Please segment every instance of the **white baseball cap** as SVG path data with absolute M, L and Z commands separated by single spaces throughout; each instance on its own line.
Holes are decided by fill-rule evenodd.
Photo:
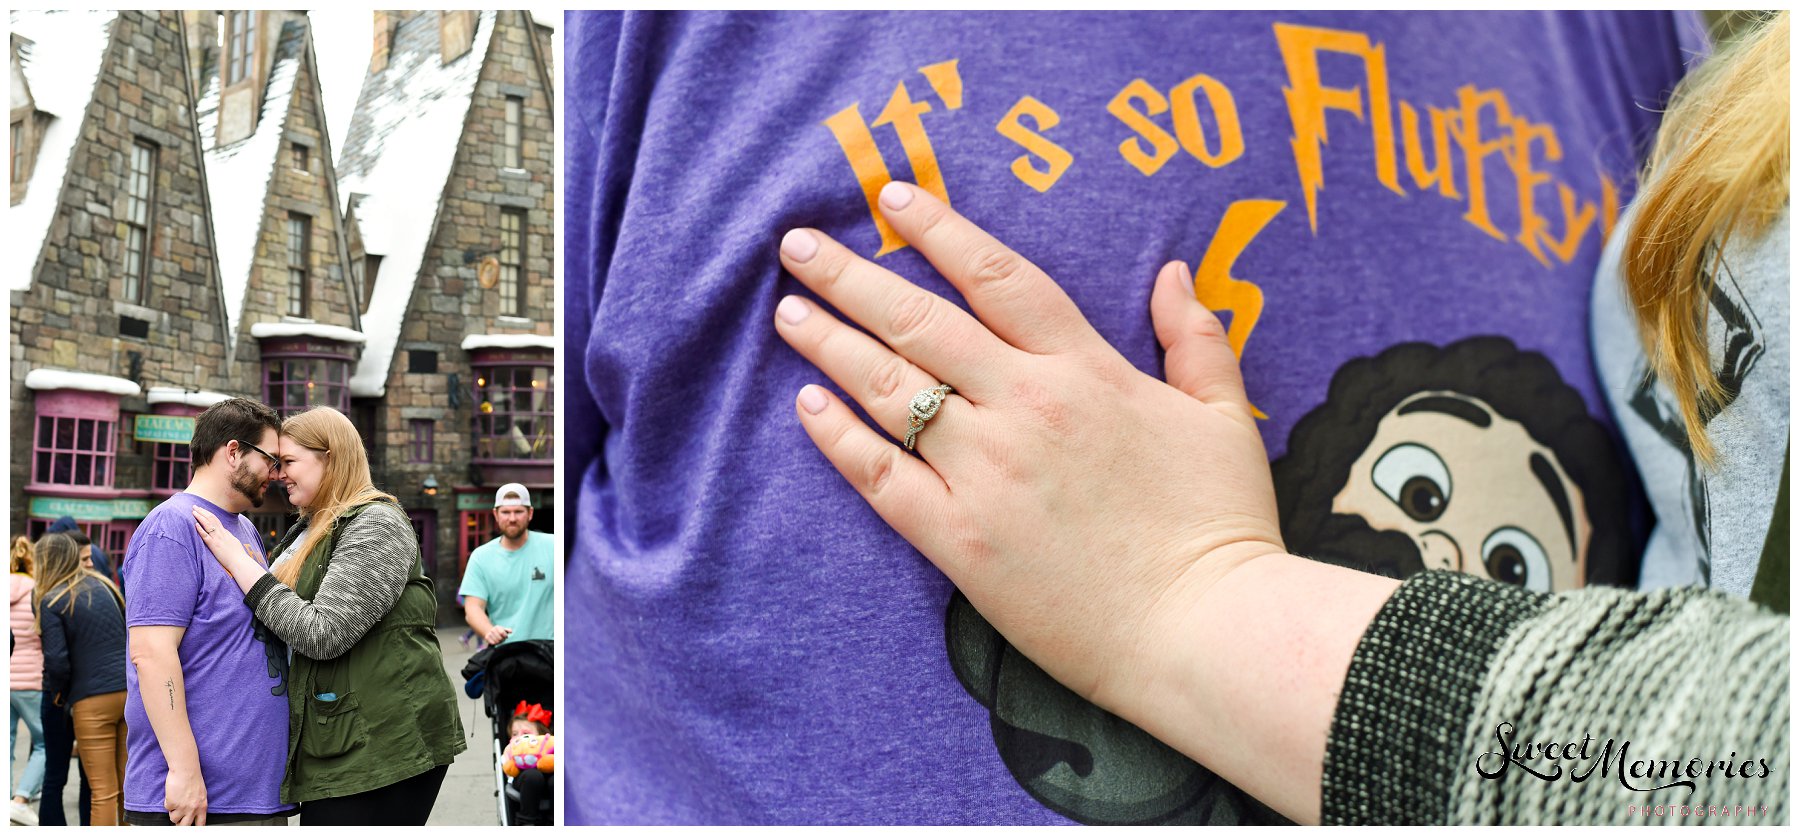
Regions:
M 500 487 L 496 494 L 494 508 L 514 506 L 531 507 L 530 495 L 526 487 L 519 483 L 509 483 Z M 514 494 L 514 498 L 508 498 L 508 494 Z

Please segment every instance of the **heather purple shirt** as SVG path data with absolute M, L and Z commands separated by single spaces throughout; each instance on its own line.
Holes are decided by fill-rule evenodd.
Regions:
M 1264 821 L 1267 815 L 1193 765 L 1065 693 L 975 618 L 942 575 L 879 518 L 819 453 L 793 415 L 800 387 L 829 381 L 778 337 L 771 321 L 783 294 L 813 295 L 780 268 L 776 247 L 786 229 L 815 226 L 865 257 L 963 305 L 920 254 L 883 237 L 865 189 L 891 179 L 943 185 L 952 206 L 1052 275 L 1109 343 L 1146 374 L 1164 372 L 1147 305 L 1157 268 L 1178 257 L 1200 270 L 1203 298 L 1229 324 L 1277 481 L 1288 546 L 1318 558 L 1403 560 L 1414 535 L 1365 530 L 1371 518 L 1411 531 L 1418 517 L 1456 517 L 1459 555 L 1539 583 L 1545 562 L 1584 548 L 1597 572 L 1615 579 L 1635 572 L 1633 477 L 1591 368 L 1587 300 L 1601 246 L 1699 30 L 1671 13 L 1216 13 L 1131 14 L 574 14 L 568 19 L 565 211 L 570 525 L 564 634 L 571 643 L 562 731 L 582 755 L 566 764 L 568 823 L 1091 823 Z M 1367 517 L 1334 514 L 1334 494 L 1355 488 Z M 1480 444 L 1525 426 L 1535 444 Z
M 192 508 L 205 507 L 260 561 L 266 562 L 259 533 L 252 522 L 185 491 L 170 498 L 147 515 L 132 537 L 123 562 L 128 627 L 157 625 L 187 628 L 179 647 L 188 715 L 206 785 L 209 813 L 273 814 L 291 808 L 278 798 L 286 767 L 289 717 L 285 683 L 285 648 L 278 644 L 271 648 L 257 638 L 253 616 L 238 585 L 220 565 L 195 530 Z M 128 665 L 126 719 L 128 734 L 128 760 L 125 778 L 125 808 L 137 812 L 163 812 L 168 767 L 149 721 L 135 665 Z M 147 697 L 167 699 L 154 682 Z

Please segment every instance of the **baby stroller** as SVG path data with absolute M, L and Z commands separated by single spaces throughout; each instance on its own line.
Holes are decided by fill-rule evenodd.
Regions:
M 492 756 L 496 785 L 497 816 L 503 826 L 519 824 L 521 803 L 518 790 L 508 782 L 502 768 L 501 755 L 509 740 L 508 727 L 513 707 L 521 702 L 536 703 L 554 712 L 554 677 L 553 642 L 549 640 L 529 640 L 506 643 L 485 649 L 471 658 L 462 671 L 467 683 L 464 690 L 472 697 L 479 696 L 490 722 Z M 548 781 L 537 817 L 547 825 L 552 822 L 553 792 Z

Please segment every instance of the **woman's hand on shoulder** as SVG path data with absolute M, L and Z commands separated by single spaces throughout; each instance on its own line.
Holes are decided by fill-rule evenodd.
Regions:
M 235 578 L 241 572 L 262 569 L 261 565 L 248 555 L 243 543 L 221 524 L 216 516 L 204 508 L 195 505 L 193 509 L 197 533 L 224 569 Z

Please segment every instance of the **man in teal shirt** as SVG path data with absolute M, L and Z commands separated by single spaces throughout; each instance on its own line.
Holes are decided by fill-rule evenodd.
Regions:
M 494 514 L 501 536 L 477 548 L 470 556 L 458 593 L 464 597 L 465 620 L 490 646 L 511 640 L 554 639 L 553 548 L 550 535 L 528 530 L 533 513 L 527 488 L 519 483 L 508 483 L 496 492 Z

